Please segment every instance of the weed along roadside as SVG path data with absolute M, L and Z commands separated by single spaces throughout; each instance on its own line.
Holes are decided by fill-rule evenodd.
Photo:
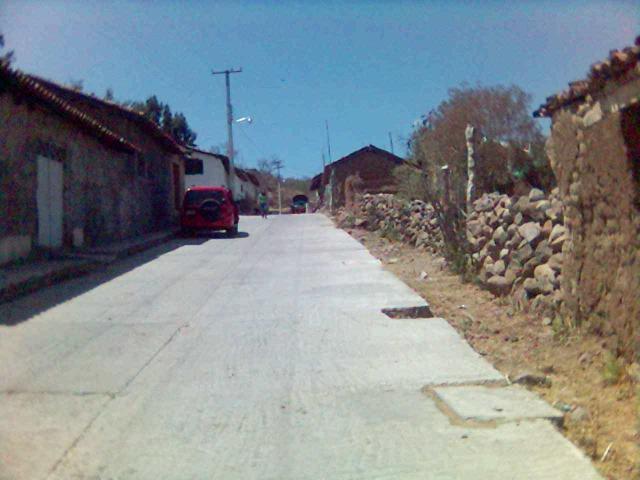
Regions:
M 560 431 L 591 458 L 598 469 L 606 478 L 625 479 L 638 475 L 639 398 L 637 392 L 639 382 L 637 366 L 627 365 L 608 351 L 602 338 L 552 322 L 509 296 L 496 296 L 486 289 L 482 280 L 464 281 L 464 275 L 453 272 L 448 261 L 434 251 L 438 244 L 438 236 L 435 232 L 427 243 L 422 235 L 409 233 L 412 229 L 385 226 L 372 231 L 344 225 L 345 230 L 362 243 L 391 271 L 421 295 L 429 304 L 434 316 L 446 318 L 474 349 L 494 365 L 510 383 L 518 383 L 536 392 L 565 415 Z M 416 248 L 412 235 L 419 239 Z M 338 215 L 343 223 L 347 217 Z M 390 239 L 388 231 L 396 232 Z M 384 197 L 384 202 L 390 202 L 389 197 Z

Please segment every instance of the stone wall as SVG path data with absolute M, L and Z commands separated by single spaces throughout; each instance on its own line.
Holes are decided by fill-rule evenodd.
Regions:
M 360 197 L 353 212 L 342 210 L 338 213 L 337 218 L 338 223 L 344 226 L 353 226 L 381 232 L 392 239 L 403 241 L 413 246 L 434 252 L 438 252 L 442 247 L 442 239 L 438 225 L 438 221 L 432 206 L 416 199 L 408 202 L 397 199 L 393 194 L 365 194 Z
M 467 236 L 472 260 L 477 269 L 477 276 L 480 283 L 496 295 L 512 295 L 519 307 L 525 309 L 531 308 L 542 315 L 553 318 L 561 301 L 560 284 L 562 278 L 563 248 L 566 237 L 562 204 L 557 197 L 557 190 L 548 196 L 539 190 L 533 188 L 527 195 L 512 197 L 496 193 L 484 195 L 473 203 L 473 212 L 469 215 Z M 438 218 L 432 206 L 419 200 L 403 201 L 390 194 L 364 194 L 353 212 L 343 211 L 338 214 L 337 220 L 340 225 L 366 228 L 373 231 L 380 231 L 383 235 L 435 253 L 442 252 L 443 242 L 438 223 Z
M 560 284 L 562 278 L 563 258 L 562 250 L 566 239 L 566 231 L 564 225 L 563 205 L 557 197 L 557 189 L 547 196 L 540 190 L 532 189 L 527 196 L 511 197 L 495 193 L 484 195 L 473 203 L 473 210 L 467 220 L 467 235 L 473 258 L 478 268 L 478 278 L 485 287 L 497 295 L 511 294 L 523 308 L 530 307 L 542 315 L 553 317 L 561 301 Z

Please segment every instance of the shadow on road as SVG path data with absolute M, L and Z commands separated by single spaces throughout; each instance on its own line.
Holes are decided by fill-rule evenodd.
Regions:
M 33 317 L 73 298 L 82 295 L 103 284 L 179 248 L 186 246 L 200 245 L 218 238 L 234 240 L 225 236 L 202 235 L 192 238 L 172 238 L 163 244 L 107 265 L 97 266 L 95 270 L 85 275 L 60 282 L 40 290 L 5 303 L 0 304 L 0 326 L 14 326 L 26 321 Z M 248 237 L 248 233 L 240 232 L 237 237 Z

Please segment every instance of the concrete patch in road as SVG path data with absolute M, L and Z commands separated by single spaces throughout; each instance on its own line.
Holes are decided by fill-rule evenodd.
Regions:
M 466 385 L 460 386 L 435 387 L 432 392 L 456 415 L 463 421 L 492 422 L 499 422 L 539 419 L 547 419 L 561 426 L 563 418 L 562 413 L 549 405 L 534 393 L 517 386 L 512 386 L 501 388 L 494 388 L 486 386 L 477 386 Z

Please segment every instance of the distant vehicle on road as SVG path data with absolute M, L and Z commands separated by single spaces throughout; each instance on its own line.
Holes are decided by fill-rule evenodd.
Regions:
M 181 228 L 184 235 L 192 235 L 198 231 L 225 231 L 229 237 L 238 234 L 239 210 L 233 199 L 232 192 L 227 188 L 222 186 L 197 186 L 186 189 L 181 214 Z
M 292 200 L 291 209 L 291 214 L 302 213 L 306 213 L 308 201 L 308 196 L 300 194 L 294 196 Z

